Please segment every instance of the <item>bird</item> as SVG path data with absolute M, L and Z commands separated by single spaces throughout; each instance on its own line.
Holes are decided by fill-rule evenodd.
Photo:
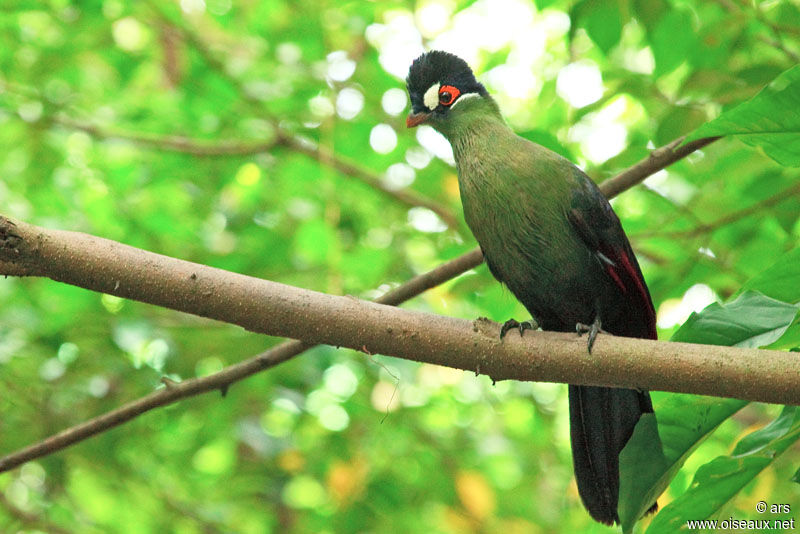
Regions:
M 537 326 L 547 331 L 588 333 L 589 353 L 599 331 L 619 336 L 656 339 L 656 316 L 649 290 L 630 244 L 618 218 L 605 196 L 585 173 L 563 156 L 517 135 L 503 119 L 498 105 L 462 58 L 447 52 L 434 50 L 422 54 L 411 63 L 406 82 L 412 108 L 405 122 L 409 128 L 425 124 L 440 132 L 452 146 L 465 220 L 481 249 L 491 274 L 509 289 L 531 315 L 532 321 L 509 320 L 500 328 L 501 339 L 513 328 L 521 334 Z M 592 518 L 608 525 L 619 523 L 619 454 L 628 441 L 641 415 L 654 412 L 649 393 L 643 390 L 576 385 L 568 385 L 572 458 L 579 496 Z M 649 512 L 657 510 L 655 502 Z

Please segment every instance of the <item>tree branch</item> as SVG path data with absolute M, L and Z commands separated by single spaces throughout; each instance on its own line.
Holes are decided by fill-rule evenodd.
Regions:
M 219 389 L 224 392 L 230 385 L 255 373 L 283 362 L 301 353 L 313 345 L 297 341 L 288 341 L 242 362 L 228 367 L 217 373 L 205 377 L 187 380 L 178 384 L 170 384 L 171 388 L 157 391 L 83 423 L 74 426 L 35 444 L 0 458 L 0 472 L 9 470 L 26 462 L 52 453 L 126 422 L 150 410 L 176 402 L 184 398 Z M 397 305 L 468 270 L 477 266 L 483 261 L 481 250 L 476 248 L 428 272 L 417 276 L 379 297 L 376 302 L 392 305 Z M 609 196 L 633 186 L 661 168 L 643 164 L 654 159 L 650 156 L 619 176 L 604 182 L 599 188 Z M 6 224 L 0 226 L 0 247 L 10 249 L 15 256 L 20 237 L 15 224 L 7 220 Z M 0 258 L 0 273 L 14 276 L 36 275 L 32 265 L 23 265 L 19 262 L 5 262 Z M 673 162 L 662 158 L 663 165 Z
M 721 217 L 714 221 L 707 223 L 702 223 L 696 227 L 688 230 L 643 232 L 630 237 L 641 238 L 659 237 L 676 238 L 693 238 L 716 230 L 722 227 L 735 222 L 759 212 L 764 209 L 772 207 L 779 204 L 800 194 L 800 183 L 798 183 L 784 190 L 741 210 L 730 213 Z
M 486 374 L 495 380 L 516 379 L 646 389 L 710 395 L 776 403 L 800 404 L 800 385 L 797 380 L 796 357 L 784 352 L 632 339 L 606 335 L 600 336 L 591 355 L 586 352 L 586 340 L 570 333 L 536 332 L 524 337 L 510 336 L 501 342 L 497 323 L 484 319 L 472 321 L 406 310 L 345 296 L 335 296 L 268 281 L 167 257 L 83 233 L 45 229 L 17 221 L 13 228 L 18 240 L 11 246 L 0 247 L 0 261 L 23 265 L 34 273 L 77 286 L 241 326 L 249 331 L 382 354 Z M 9 228 L 10 220 L 0 217 L 0 228 Z
M 387 186 L 380 176 L 308 140 L 303 140 L 274 124 L 275 130 L 275 138 L 268 141 L 253 141 L 223 140 L 211 141 L 180 136 L 146 134 L 114 129 L 105 129 L 93 124 L 61 115 L 51 118 L 53 123 L 72 129 L 82 131 L 98 139 L 117 139 L 127 141 L 139 146 L 162 150 L 179 152 L 202 157 L 237 156 L 253 155 L 269 151 L 277 146 L 283 146 L 293 151 L 303 154 L 348 176 L 354 178 L 408 206 L 426 208 L 434 212 L 452 229 L 458 229 L 458 220 L 448 208 L 410 189 L 394 189 Z
M 654 173 L 719 139 L 721 137 L 711 137 L 698 139 L 682 145 L 685 136 L 677 139 L 664 146 L 652 151 L 649 157 L 624 171 L 611 180 L 604 181 L 600 186 L 606 196 L 610 198 L 631 187 L 646 177 Z
M 50 118 L 51 122 L 69 129 L 81 131 L 97 139 L 116 139 L 129 142 L 135 145 L 165 151 L 179 152 L 201 157 L 234 156 L 244 156 L 253 155 L 269 151 L 281 142 L 277 139 L 266 141 L 214 140 L 195 139 L 181 136 L 150 134 L 114 129 L 106 129 L 86 121 L 82 121 L 62 115 L 56 115 Z
M 383 192 L 408 205 L 424 207 L 434 212 L 450 229 L 458 229 L 458 220 L 449 209 L 411 189 L 394 189 L 387 186 L 381 177 L 345 158 L 320 145 L 301 139 L 289 133 L 277 126 L 278 142 L 282 145 L 295 151 L 306 155 L 330 167 L 347 176 L 357 179 L 375 189 Z

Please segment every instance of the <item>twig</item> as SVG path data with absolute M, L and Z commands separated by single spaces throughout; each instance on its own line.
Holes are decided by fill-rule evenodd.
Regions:
M 741 210 L 723 216 L 714 221 L 702 224 L 692 229 L 672 231 L 643 232 L 630 237 L 635 238 L 665 237 L 666 238 L 691 238 L 712 232 L 722 227 L 752 215 L 766 208 L 774 206 L 799 194 L 800 194 L 800 182 L 795 185 L 750 206 Z
M 755 12 L 755 18 L 765 26 L 773 33 L 776 39 L 774 41 L 763 35 L 758 35 L 759 40 L 774 48 L 778 49 L 786 55 L 792 62 L 796 63 L 800 60 L 800 56 L 786 47 L 783 42 L 782 30 L 798 35 L 798 28 L 791 26 L 784 26 L 769 20 L 764 12 L 757 3 L 751 4 L 748 2 L 740 2 L 736 4 L 728 0 L 717 0 L 717 2 L 733 15 L 746 22 L 751 21 L 751 12 Z
M 605 195 L 610 198 L 631 187 L 646 177 L 656 172 L 719 139 L 721 137 L 711 137 L 698 139 L 682 145 L 685 137 L 681 137 L 664 146 L 653 150 L 647 158 L 624 171 L 612 179 L 604 181 L 599 186 Z
M 244 141 L 222 140 L 210 141 L 179 136 L 145 134 L 115 129 L 105 129 L 90 123 L 59 115 L 51 119 L 53 123 L 72 129 L 84 132 L 99 139 L 120 139 L 140 146 L 163 150 L 180 152 L 202 157 L 237 156 L 252 155 L 269 151 L 276 146 L 283 146 L 317 160 L 348 176 L 355 178 L 407 205 L 427 208 L 437 214 L 452 229 L 458 228 L 458 222 L 452 212 L 440 204 L 412 190 L 394 189 L 387 187 L 381 177 L 309 141 L 299 139 L 276 126 L 275 139 L 267 141 Z
M 450 210 L 428 198 L 410 189 L 393 189 L 386 186 L 384 181 L 378 176 L 341 156 L 337 156 L 327 148 L 301 140 L 294 136 L 286 133 L 278 129 L 278 139 L 281 144 L 295 151 L 306 155 L 319 161 L 348 176 L 358 179 L 373 188 L 381 191 L 408 205 L 427 208 L 435 213 L 452 229 L 458 229 L 457 219 Z
M 770 46 L 778 49 L 786 55 L 792 63 L 796 63 L 800 62 L 800 57 L 798 54 L 786 47 L 780 27 L 768 19 L 765 12 L 764 12 L 759 4 L 752 5 L 752 9 L 756 14 L 756 18 L 770 30 L 776 39 L 773 40 L 766 36 L 758 36 L 762 41 Z
M 202 157 L 210 157 L 239 155 L 243 156 L 259 154 L 270 150 L 279 144 L 279 140 L 263 141 L 205 140 L 169 135 L 146 134 L 116 129 L 106 129 L 91 123 L 64 116 L 60 115 L 51 117 L 51 122 L 67 128 L 84 132 L 98 139 L 116 139 L 130 142 L 136 145 L 166 151 L 174 151 Z
M 181 382 L 176 387 L 157 391 L 112 411 L 70 428 L 0 459 L 0 472 L 11 469 L 33 459 L 50 454 L 121 424 L 153 409 L 174 403 L 184 398 L 216 390 L 226 390 L 230 385 L 255 373 L 288 360 L 313 346 L 299 341 L 287 341 L 267 351 L 208 376 Z M 481 250 L 476 248 L 426 273 L 417 276 L 386 293 L 375 301 L 389 305 L 397 305 L 418 295 L 479 265 L 483 260 Z M 661 169 L 643 165 L 653 159 L 649 157 L 619 176 L 604 182 L 600 187 L 609 198 L 645 179 L 650 174 Z M 29 269 L 0 259 L 0 273 L 23 276 L 36 274 Z M 15 238 L 9 237 L 9 231 L 0 226 L 0 246 L 20 237 L 13 228 Z M 622 176 L 624 183 L 619 182 Z
M 779 50 L 785 54 L 789 58 L 792 63 L 796 63 L 800 62 L 800 55 L 787 48 L 784 44 L 780 36 L 773 40 L 768 37 L 763 35 L 759 35 L 758 38 L 764 43 L 771 47 Z M 776 31 L 776 28 L 769 26 L 774 31 Z

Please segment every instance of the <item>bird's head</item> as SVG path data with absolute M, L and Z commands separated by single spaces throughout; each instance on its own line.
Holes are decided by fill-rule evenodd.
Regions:
M 466 62 L 457 56 L 446 52 L 436 50 L 422 54 L 411 65 L 406 81 L 411 103 L 411 111 L 406 121 L 408 127 L 413 127 L 427 122 L 441 131 L 456 113 L 456 109 L 462 102 L 475 98 L 491 100 L 484 86 L 477 81 L 472 71 Z

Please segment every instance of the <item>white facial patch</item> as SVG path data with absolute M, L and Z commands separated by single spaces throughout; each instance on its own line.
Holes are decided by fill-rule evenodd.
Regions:
M 424 93 L 423 102 L 427 108 L 433 111 L 439 104 L 439 91 L 440 85 L 439 83 L 435 83 Z
M 451 109 L 455 107 L 456 105 L 465 100 L 476 97 L 480 97 L 481 96 L 477 93 L 462 93 L 458 98 L 451 106 Z

